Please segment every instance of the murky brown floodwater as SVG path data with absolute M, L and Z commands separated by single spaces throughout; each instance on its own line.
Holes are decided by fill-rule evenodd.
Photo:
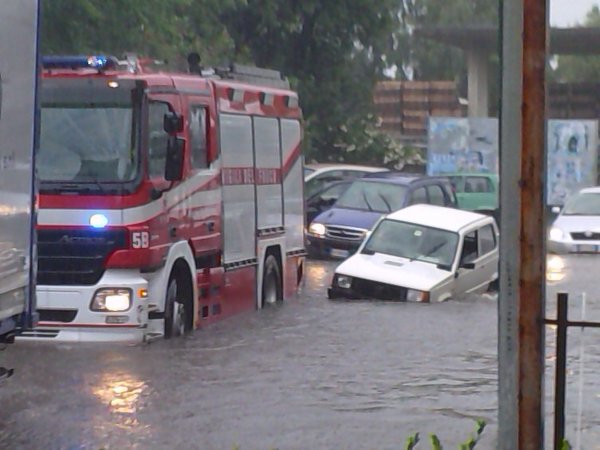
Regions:
M 0 449 L 124 449 L 231 449 L 237 445 L 241 450 L 292 449 L 400 449 L 411 432 L 420 431 L 423 438 L 436 431 L 447 448 L 454 448 L 474 430 L 474 419 L 480 417 L 490 423 L 478 448 L 494 448 L 497 401 L 497 326 L 496 301 L 487 297 L 433 305 L 328 301 L 325 291 L 336 263 L 310 261 L 302 295 L 278 308 L 245 314 L 195 332 L 192 337 L 179 341 L 160 341 L 146 346 L 16 344 L 0 357 L 17 368 L 16 376 L 0 386 Z M 600 355 L 593 344 L 596 333 L 586 331 L 585 419 L 587 449 L 600 441 L 599 383 L 595 374 L 600 366 Z M 569 432 L 574 432 L 577 390 L 579 330 L 570 336 Z M 594 276 L 589 277 L 588 311 L 594 310 Z M 569 266 L 589 267 L 596 260 L 569 260 Z M 548 350 L 549 376 L 553 368 L 553 347 Z M 547 381 L 551 401 L 551 377 Z

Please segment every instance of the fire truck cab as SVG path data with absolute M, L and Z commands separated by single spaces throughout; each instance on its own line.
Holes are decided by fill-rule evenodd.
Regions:
M 204 73 L 173 73 L 151 69 L 149 62 L 131 56 L 123 60 L 105 56 L 75 57 L 56 56 L 43 58 L 38 166 L 39 191 L 37 293 L 39 324 L 28 337 L 73 341 L 141 341 L 160 336 L 168 338 L 183 335 L 197 327 L 245 310 L 259 309 L 291 297 L 299 286 L 304 267 L 304 215 L 301 147 L 302 119 L 297 96 L 278 72 L 240 66 Z

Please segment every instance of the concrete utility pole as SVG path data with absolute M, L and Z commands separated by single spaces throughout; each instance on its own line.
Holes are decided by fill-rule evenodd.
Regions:
M 498 448 L 504 450 L 539 450 L 544 448 L 543 382 L 544 371 L 545 259 L 544 188 L 545 184 L 546 100 L 545 68 L 547 52 L 547 0 L 502 0 L 502 54 L 501 146 L 500 168 L 501 180 L 501 250 L 499 314 L 499 415 Z

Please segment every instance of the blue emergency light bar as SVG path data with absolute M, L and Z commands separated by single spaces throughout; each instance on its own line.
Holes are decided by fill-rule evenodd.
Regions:
M 118 62 L 114 57 L 109 57 L 102 55 L 96 55 L 94 56 L 46 56 L 42 57 L 42 66 L 48 69 L 57 68 L 68 69 L 89 68 L 96 69 L 100 71 L 117 68 Z

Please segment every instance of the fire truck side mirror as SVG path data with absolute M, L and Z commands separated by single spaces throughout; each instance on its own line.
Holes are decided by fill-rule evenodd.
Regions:
M 163 120 L 163 127 L 166 133 L 171 135 L 183 131 L 184 126 L 183 117 L 174 112 L 169 112 L 164 115 Z
M 170 136 L 168 140 L 166 160 L 165 171 L 165 179 L 168 181 L 180 181 L 183 177 L 184 149 L 184 140 L 173 136 Z

